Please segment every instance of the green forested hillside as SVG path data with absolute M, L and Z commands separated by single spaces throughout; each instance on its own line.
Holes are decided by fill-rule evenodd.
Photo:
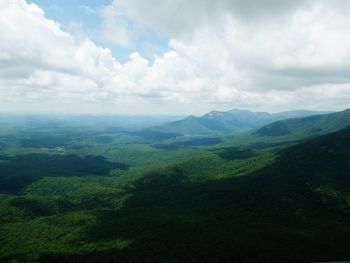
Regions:
M 292 118 L 275 122 L 247 132 L 232 136 L 224 136 L 222 145 L 240 146 L 263 147 L 278 145 L 282 143 L 300 142 L 300 141 L 333 132 L 337 131 L 346 127 L 350 126 L 350 109 L 339 112 L 319 115 L 300 118 Z
M 284 136 L 295 136 L 296 138 L 301 137 L 308 137 L 333 132 L 346 127 L 350 124 L 350 109 L 344 111 L 335 113 L 320 115 L 316 115 L 308 117 L 303 118 L 289 119 L 276 122 L 265 126 L 257 130 L 256 133 L 259 136 L 269 136 L 273 137 Z
M 344 260 L 350 259 L 348 248 L 350 241 L 350 162 L 350 128 L 298 144 L 267 147 L 227 147 L 202 150 L 200 155 L 172 165 L 165 166 L 146 172 L 131 172 L 114 176 L 75 176 L 66 176 L 63 169 L 61 175 L 40 178 L 27 185 L 16 194 L 0 194 L 0 259 L 5 262 L 310 262 Z M 2 165 L 10 165 L 12 160 L 3 160 Z
M 265 112 L 253 112 L 245 110 L 234 109 L 226 112 L 214 111 L 208 113 L 200 117 L 191 116 L 181 120 L 176 121 L 160 126 L 149 128 L 148 130 L 168 132 L 174 133 L 187 136 L 221 136 L 229 134 L 236 134 L 255 128 L 257 128 L 272 122 L 289 118 L 298 117 L 303 117 L 318 114 L 324 114 L 327 112 L 305 111 L 291 111 L 272 114 Z

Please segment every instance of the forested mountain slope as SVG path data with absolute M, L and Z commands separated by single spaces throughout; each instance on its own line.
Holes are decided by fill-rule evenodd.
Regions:
M 327 112 L 307 111 L 294 111 L 271 114 L 266 112 L 253 112 L 246 110 L 235 109 L 226 112 L 214 111 L 208 113 L 200 117 L 190 116 L 182 120 L 175 121 L 164 125 L 152 128 L 149 128 L 149 130 L 169 132 L 181 135 L 192 136 L 217 136 L 229 134 L 236 134 L 255 128 L 257 128 L 272 122 L 288 118 L 297 117 L 303 117 L 318 114 L 322 114 Z
M 317 135 L 324 134 L 336 131 L 350 125 L 350 109 L 343 111 L 329 114 L 321 115 L 317 115 L 301 118 L 283 120 L 269 124 L 257 130 L 256 134 L 260 136 L 294 136 L 296 137 L 301 136 L 305 137 Z
M 236 145 L 258 147 L 264 147 L 276 145 L 283 143 L 298 142 L 307 139 L 337 131 L 346 127 L 350 126 L 350 109 L 348 109 L 343 111 L 325 114 L 321 114 L 300 118 L 292 118 L 274 122 L 253 130 L 233 136 L 226 136 L 223 140 L 222 145 Z
M 14 259 L 24 262 L 114 262 L 308 262 L 349 260 L 350 226 L 350 128 L 349 128 L 295 145 L 261 149 L 249 148 L 222 148 L 209 151 L 208 155 L 150 172 L 133 181 L 123 182 L 119 177 L 101 178 L 45 178 L 27 187 L 20 196 L 5 195 L 1 199 L 0 254 L 4 262 Z

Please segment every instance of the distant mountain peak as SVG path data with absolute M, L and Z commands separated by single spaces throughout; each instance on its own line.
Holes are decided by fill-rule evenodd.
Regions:
M 225 112 L 217 111 L 212 111 L 210 112 L 205 114 L 201 117 L 208 117 L 210 118 L 222 115 L 223 114 L 225 114 Z
M 192 136 L 218 136 L 232 134 L 236 134 L 247 131 L 251 129 L 258 128 L 270 123 L 281 120 L 294 117 L 308 116 L 316 114 L 320 114 L 323 112 L 306 112 L 298 111 L 294 113 L 292 112 L 287 112 L 280 114 L 271 114 L 267 112 L 255 112 L 235 108 L 228 111 L 216 111 L 218 110 L 211 111 L 199 117 L 192 116 L 192 115 L 184 119 L 161 126 L 153 128 L 156 130 Z

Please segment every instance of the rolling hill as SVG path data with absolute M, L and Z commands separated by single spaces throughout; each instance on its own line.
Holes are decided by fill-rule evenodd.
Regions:
M 255 150 L 255 154 L 237 155 L 237 151 L 232 150 L 230 159 L 218 153 L 204 158 L 195 159 L 148 173 L 123 190 L 126 197 L 120 209 L 102 208 L 80 211 L 74 211 L 57 214 L 53 211 L 42 211 L 41 206 L 52 199 L 45 197 L 41 202 L 38 193 L 44 194 L 50 181 L 42 182 L 37 186 L 29 187 L 27 191 L 30 195 L 9 199 L 10 208 L 45 215 L 27 222 L 7 223 L 0 227 L 0 234 L 6 237 L 2 242 L 3 260 L 22 259 L 24 263 L 29 254 L 37 262 L 230 262 L 310 262 L 343 261 L 350 258 L 348 247 L 350 240 L 350 162 L 350 128 L 326 135 L 294 146 L 261 151 Z M 55 191 L 55 196 L 62 196 L 59 181 L 55 180 L 51 183 Z M 119 196 L 115 193 L 113 198 L 101 196 L 106 204 Z M 80 240 L 73 250 L 70 246 L 71 240 Z M 63 194 L 72 187 L 64 183 Z M 20 226 L 21 235 L 14 234 Z M 275 160 L 268 158 L 272 154 L 276 154 Z M 90 207 L 85 204 L 79 204 L 83 207 Z M 91 199 L 87 199 L 91 208 Z
M 234 109 L 226 112 L 214 111 L 208 113 L 200 117 L 190 116 L 184 119 L 176 121 L 163 125 L 147 129 L 148 130 L 174 133 L 186 136 L 220 136 L 230 134 L 237 134 L 252 129 L 257 128 L 272 122 L 288 118 L 297 117 L 302 117 L 325 113 L 327 112 L 307 111 L 302 110 L 300 111 L 295 111 L 276 113 L 273 114 L 265 112 L 253 112 L 245 110 Z
M 278 121 L 245 134 L 233 137 L 240 139 L 241 145 L 230 145 L 225 138 L 203 137 L 172 141 L 167 139 L 178 135 L 171 132 L 157 134 L 158 131 L 142 134 L 151 144 L 139 145 L 117 144 L 119 134 L 102 132 L 89 134 L 64 133 L 76 143 L 86 143 L 89 147 L 76 149 L 67 144 L 63 153 L 54 148 L 45 148 L 62 144 L 62 137 L 47 138 L 39 132 L 37 137 L 17 134 L 17 140 L 4 140 L 7 145 L 0 158 L 0 252 L 0 262 L 216 262 L 323 262 L 349 259 L 348 245 L 350 241 L 350 139 L 350 118 L 350 110 L 335 113 Z M 161 134 L 166 143 L 155 143 Z M 133 136 L 142 136 L 136 131 Z
M 350 125 L 350 109 L 348 109 L 343 111 L 329 114 L 321 115 L 317 115 L 301 118 L 289 119 L 275 122 L 262 127 L 255 132 L 258 136 L 269 137 L 292 136 L 296 138 L 303 137 L 307 137 L 320 135 L 336 131 L 346 127 Z
M 277 149 L 275 161 L 267 161 L 263 157 L 267 152 L 256 152 L 250 155 L 237 155 L 237 151 L 232 151 L 232 158 L 225 158 L 222 162 L 211 159 L 199 159 L 176 165 L 163 170 L 153 172 L 135 182 L 131 195 L 120 212 L 106 212 L 102 217 L 101 224 L 108 226 L 107 230 L 100 226 L 94 229 L 94 234 L 106 235 L 102 239 L 124 235 L 134 240 L 133 246 L 126 250 L 114 254 L 114 258 L 128 258 L 125 253 L 140 253 L 146 256 L 143 262 L 310 262 L 338 261 L 350 259 L 350 253 L 347 245 L 350 241 L 350 162 L 350 129 L 346 129 L 286 148 Z M 135 231 L 132 226 L 124 230 L 119 230 L 129 222 L 127 218 L 132 218 L 132 225 L 142 226 L 142 232 Z M 112 254 L 105 254 L 106 260 Z M 240 162 L 240 169 L 235 165 Z
M 333 113 L 313 115 L 311 116 L 300 118 L 291 118 L 270 123 L 259 128 L 236 135 L 223 137 L 221 145 L 232 146 L 267 147 L 275 145 L 279 145 L 284 143 L 299 142 L 303 140 L 337 131 L 350 126 L 350 109 Z

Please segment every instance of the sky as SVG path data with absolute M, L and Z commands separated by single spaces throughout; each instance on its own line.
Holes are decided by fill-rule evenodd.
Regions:
M 227 110 L 235 108 L 273 112 L 297 109 L 328 110 L 342 110 L 350 107 L 350 0 L 340 0 L 184 0 L 0 0 L 0 111 L 98 113 L 133 114 L 169 114 L 173 115 L 200 114 L 213 110 Z

